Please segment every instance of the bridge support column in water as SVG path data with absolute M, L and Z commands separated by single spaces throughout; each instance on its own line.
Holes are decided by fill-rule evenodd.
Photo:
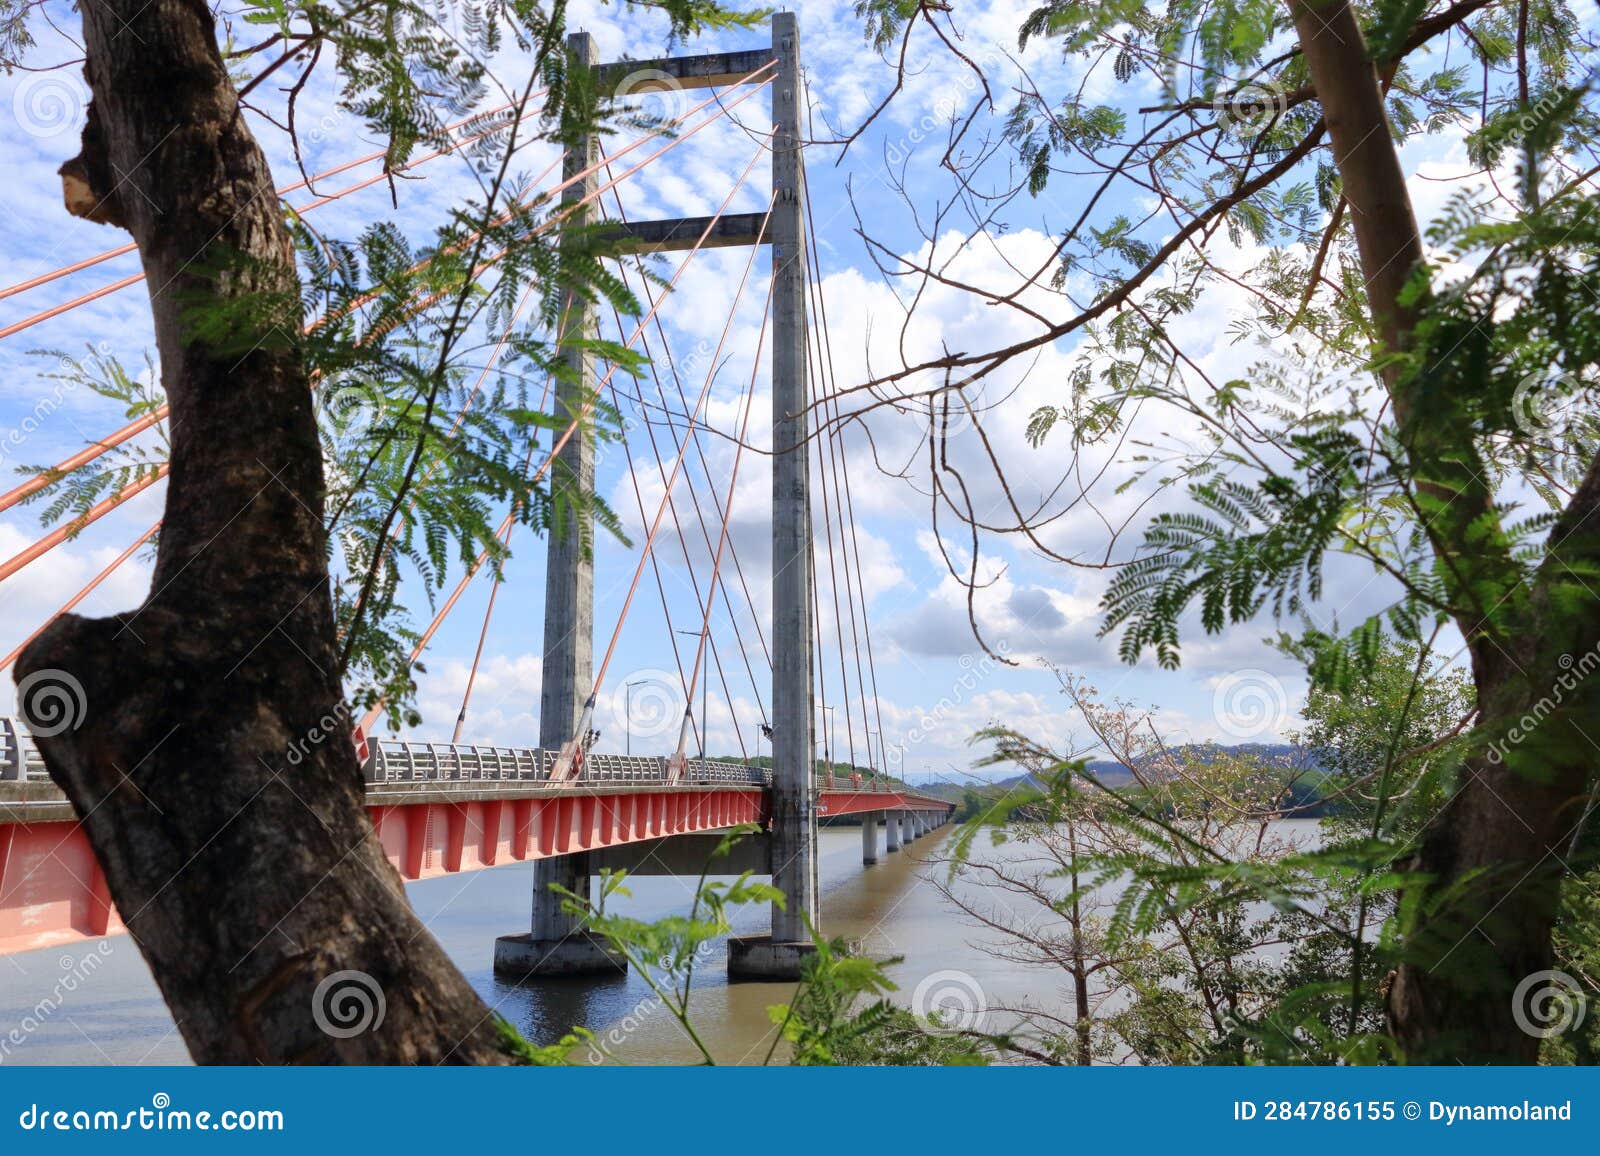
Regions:
M 772 831 L 773 885 L 787 897 L 784 906 L 773 903 L 771 935 L 730 939 L 728 966 L 730 980 L 798 980 L 805 956 L 815 950 L 810 936 L 817 919 L 812 623 L 810 601 L 809 433 L 807 377 L 806 248 L 801 160 L 801 115 L 804 108 L 797 15 L 779 12 L 772 17 L 772 49 L 778 65 L 772 88 L 772 288 L 772 369 L 773 740 Z
M 878 861 L 877 838 L 877 829 L 880 816 L 877 812 L 870 812 L 862 815 L 862 855 L 863 865 L 875 865 Z
M 886 836 L 886 851 L 890 853 L 898 852 L 901 848 L 900 821 L 898 812 L 889 811 L 884 813 Z
M 540 748 L 560 751 L 576 737 L 593 683 L 593 563 L 585 548 L 592 539 L 593 439 L 581 425 L 552 464 L 551 489 L 558 497 L 564 487 L 572 497 L 563 517 L 561 504 L 549 534 L 540 723 Z M 587 853 L 535 860 L 530 932 L 498 938 L 495 947 L 495 972 L 514 978 L 627 971 L 622 956 L 584 930 L 579 919 L 562 911 L 560 898 L 549 890 L 553 883 L 587 896 L 590 878 Z M 595 388 L 593 359 L 580 347 L 569 347 L 562 354 L 574 373 L 556 385 L 554 415 L 567 421 L 579 416 Z M 581 297 L 569 294 L 560 324 L 562 335 L 595 335 L 595 309 Z M 563 179 L 575 177 L 598 160 L 598 142 L 585 135 L 565 155 Z M 573 67 L 595 67 L 599 55 L 588 33 L 574 33 L 567 40 Z M 577 202 L 594 195 L 599 179 L 593 172 L 562 191 L 563 203 Z M 580 226 L 591 219 L 588 204 L 572 212 L 571 219 Z

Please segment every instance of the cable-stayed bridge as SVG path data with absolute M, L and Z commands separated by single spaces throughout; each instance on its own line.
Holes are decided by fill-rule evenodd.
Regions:
M 773 905 L 771 934 L 732 943 L 728 966 L 738 979 L 793 979 L 825 914 L 817 911 L 816 830 L 819 819 L 853 814 L 863 820 L 863 862 L 876 862 L 880 823 L 890 851 L 947 821 L 953 806 L 890 780 L 846 448 L 842 433 L 804 169 L 805 104 L 796 16 L 774 15 L 771 44 L 740 52 L 601 64 L 586 33 L 569 38 L 573 66 L 590 68 L 600 93 L 664 88 L 705 97 L 664 126 L 603 155 L 597 138 L 581 140 L 535 179 L 536 195 L 561 198 L 554 224 L 607 225 L 623 279 L 643 254 L 682 254 L 662 293 L 637 268 L 638 299 L 648 308 L 630 324 L 573 298 L 559 321 L 570 372 L 547 386 L 543 404 L 560 431 L 533 478 L 551 471 L 591 496 L 595 485 L 594 441 L 582 433 L 601 397 L 646 406 L 659 416 L 640 423 L 649 443 L 628 445 L 627 476 L 645 534 L 620 612 L 596 664 L 593 517 L 558 520 L 548 537 L 538 748 L 475 745 L 468 741 L 472 692 L 489 639 L 500 578 L 491 590 L 451 741 L 402 741 L 376 737 L 379 702 L 352 729 L 366 777 L 366 805 L 391 862 L 408 880 L 530 859 L 536 865 L 530 928 L 496 941 L 496 970 L 517 977 L 613 970 L 618 961 L 557 904 L 552 885 L 580 891 L 604 868 L 698 873 L 716 832 L 741 823 L 760 827 L 720 870 L 769 873 L 786 902 Z M 25 685 L 18 689 L 23 719 L 0 721 L 0 954 L 115 931 L 122 925 L 70 805 L 48 780 L 28 732 L 72 723 L 71 686 Z M 686 705 L 674 748 L 656 757 L 598 752 L 595 713 L 647 570 L 652 572 Z M 626 180 L 764 92 L 771 98 L 770 128 L 712 216 L 630 222 L 618 191 Z M 750 252 L 700 391 L 683 385 L 660 314 L 698 253 L 739 245 Z M 729 527 L 764 351 L 770 360 L 772 487 L 770 629 L 765 629 Z M 733 431 L 712 430 L 706 414 L 714 379 L 763 248 L 771 255 L 765 309 Z M 771 741 L 771 766 L 705 759 L 705 708 L 714 669 L 721 699 L 730 704 L 742 668 Z M 0 563 L 0 584 L 162 479 L 160 465 Z M 166 420 L 161 405 L 1 496 L 2 512 Z M 575 337 L 603 332 L 610 321 L 618 343 L 646 353 L 657 399 L 624 395 L 615 364 L 602 369 Z M 694 589 L 691 629 L 676 629 L 656 547 L 675 538 Z M 131 275 L 0 326 L 3 340 L 143 280 Z M 30 293 L 130 252 L 125 245 L 0 290 L 0 299 Z M 728 211 L 763 156 L 771 162 L 771 196 L 763 212 Z M 411 653 L 415 664 L 487 560 L 487 550 L 463 575 Z M 484 137 L 504 108 L 459 123 L 453 144 L 408 162 L 411 169 Z M 60 607 L 69 614 L 160 529 L 157 522 Z M 302 214 L 383 181 L 383 172 L 296 207 Z M 727 438 L 735 448 L 725 476 L 717 476 L 704 440 Z M 373 153 L 277 191 L 283 196 L 380 158 Z M 730 626 L 738 658 L 718 647 L 713 619 Z M 480 388 L 519 322 L 514 315 L 484 368 Z M 850 774 L 832 774 L 834 744 L 848 751 Z M 510 510 L 498 532 L 507 545 L 517 518 Z M 823 632 L 824 600 L 831 600 L 833 639 Z M 653 512 L 644 501 L 648 484 L 663 492 Z M 636 459 L 654 461 L 654 478 L 640 478 Z M 827 557 L 827 582 L 819 582 L 818 544 Z M 693 558 L 689 544 L 697 530 L 705 558 Z M 692 655 L 679 650 L 678 635 L 693 639 Z M 836 656 L 837 682 L 822 667 Z M 27 640 L 0 662 L 9 668 Z M 542 186 L 559 163 L 560 182 Z M 688 754 L 697 731 L 701 758 Z

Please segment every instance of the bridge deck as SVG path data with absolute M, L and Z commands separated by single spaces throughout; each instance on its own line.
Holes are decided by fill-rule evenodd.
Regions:
M 555 751 L 386 741 L 369 742 L 366 805 L 388 857 L 402 878 L 409 880 L 753 824 L 766 829 L 771 819 L 767 773 L 759 767 L 693 760 L 679 779 L 670 779 L 666 759 L 594 755 L 582 762 L 575 777 L 561 782 L 551 778 Z M 123 931 L 105 880 L 67 799 L 45 775 L 43 765 L 26 734 L 0 722 L 11 744 L 0 751 L 0 955 Z M 881 811 L 950 811 L 952 804 L 887 784 L 826 776 L 818 787 L 817 812 L 823 818 Z

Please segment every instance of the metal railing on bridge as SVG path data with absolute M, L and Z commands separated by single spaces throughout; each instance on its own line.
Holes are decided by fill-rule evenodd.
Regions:
M 575 775 L 562 781 L 551 778 L 560 752 L 553 750 L 382 739 L 368 741 L 369 756 L 365 768 L 367 782 L 377 784 L 391 783 L 484 781 L 549 782 L 561 785 L 589 783 L 666 783 L 671 781 L 666 758 L 588 753 L 580 762 Z M 687 785 L 722 783 L 763 786 L 770 784 L 770 772 L 761 768 L 709 760 L 690 759 L 677 783 Z
M 0 717 L 0 781 L 48 780 L 48 775 L 42 758 L 31 737 L 15 718 Z
M 667 758 L 589 753 L 582 759 L 574 776 L 560 781 L 551 778 L 559 752 L 533 748 L 386 739 L 368 740 L 364 772 L 367 783 L 377 786 L 386 784 L 499 782 L 544 783 L 555 785 L 654 783 L 682 785 L 726 784 L 770 786 L 772 772 L 760 767 L 714 760 L 689 759 L 681 776 L 670 776 Z M 31 736 L 17 719 L 0 716 L 0 781 L 50 781 L 42 758 Z M 878 785 L 857 775 L 818 775 L 818 786 L 831 790 L 876 789 Z

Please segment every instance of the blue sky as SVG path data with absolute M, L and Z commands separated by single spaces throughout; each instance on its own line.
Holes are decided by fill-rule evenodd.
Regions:
M 1106 694 L 1157 706 L 1174 738 L 1273 739 L 1292 727 L 1304 684 L 1295 667 L 1264 644 L 1271 622 L 1252 623 L 1211 639 L 1192 634 L 1179 672 L 1118 663 L 1114 640 L 1096 637 L 1105 571 L 1068 569 L 1014 543 L 990 542 L 975 612 L 986 633 L 1017 665 L 987 659 L 972 638 L 963 589 L 947 574 L 924 494 L 924 419 L 883 407 L 845 434 L 880 697 L 866 708 L 911 775 L 966 775 L 977 753 L 966 741 L 976 728 L 1000 720 L 1065 748 L 1081 735 L 1041 659 L 1085 675 Z M 848 387 L 910 350 L 913 359 L 1027 336 L 1028 325 L 971 297 L 933 286 L 905 326 L 904 285 L 888 284 L 872 263 L 857 224 L 894 253 L 929 249 L 888 175 L 904 171 L 913 188 L 933 190 L 951 116 L 966 113 L 977 87 L 946 55 L 913 57 L 907 88 L 848 152 L 814 147 L 807 165 L 837 382 Z M 10 171 L 0 190 L 0 284 L 9 285 L 125 242 L 125 234 L 67 216 L 54 169 L 75 153 L 87 95 L 76 69 L 0 77 L 0 140 Z M 43 377 L 54 361 L 28 352 L 100 346 L 136 367 L 153 344 L 144 289 L 134 286 L 0 342 L 0 468 L 54 463 L 123 422 L 116 407 L 79 389 L 62 394 Z M 479 741 L 532 743 L 537 733 L 544 544 L 519 530 L 473 703 L 467 735 Z M 634 751 L 666 753 L 682 709 L 668 628 L 648 569 L 601 698 L 602 749 L 622 749 L 624 688 L 634 682 Z M 624 186 L 631 219 L 711 213 L 758 146 L 768 102 L 759 95 Z M 160 514 L 160 485 L 0 587 L 0 650 L 10 648 Z M 850 2 L 806 4 L 800 26 L 810 96 L 818 121 L 853 127 L 892 83 L 891 71 L 865 47 Z M 1002 285 L 1049 254 L 1049 235 L 1079 210 L 1086 188 L 1058 178 L 1041 198 L 1013 201 L 1001 230 L 978 234 L 959 210 L 941 224 L 935 251 L 971 280 Z M 1062 481 L 1063 451 L 1029 449 L 1021 433 L 1033 408 L 1061 396 L 1074 349 L 1065 342 L 984 387 L 986 430 L 1022 485 L 1043 496 Z M 727 317 L 747 252 L 731 248 L 698 256 L 661 314 L 691 397 Z M 461 161 L 449 157 L 420 168 L 391 205 L 382 185 L 317 211 L 318 230 L 351 238 L 370 220 L 393 219 L 421 242 L 470 185 Z M 967 49 L 989 65 L 1002 114 L 1022 68 L 1046 92 L 1083 81 L 1084 67 L 1040 43 L 1018 56 L 1015 31 L 1029 3 L 997 3 L 962 13 Z M 480 579 L 433 642 L 422 681 L 422 738 L 449 737 L 489 589 Z M 743 642 L 767 700 L 766 668 L 739 595 L 733 623 L 719 606 L 712 619 L 733 699 L 730 707 L 713 681 L 710 749 L 717 754 L 753 746 L 759 710 L 738 649 Z M 622 451 L 612 447 L 601 459 L 599 486 L 627 525 L 634 547 L 606 539 L 597 548 L 596 649 L 606 647 L 644 538 Z M 1214 375 L 1237 376 L 1270 352 L 1235 343 L 1228 329 L 1243 300 L 1216 289 L 1175 330 L 1187 353 Z M 763 254 L 737 310 L 707 416 L 715 430 L 732 431 L 755 347 L 768 264 Z M 747 454 L 734 498 L 733 538 L 762 615 L 767 605 L 769 473 L 764 455 Z M 301 111 L 307 168 L 326 168 L 376 148 L 358 123 L 335 110 L 325 86 L 308 92 Z M 660 54 L 665 27 L 616 7 L 574 3 L 571 24 L 594 34 L 604 60 Z M 1406 151 L 1422 218 L 1442 202 L 1465 166 L 1459 135 L 1442 134 Z M 1045 535 L 1052 549 L 1092 554 L 1143 496 L 1137 489 L 1063 516 Z M 3 302 L 0 326 L 137 271 L 130 255 Z M 1389 596 L 1375 576 L 1345 565 L 1332 570 L 1325 615 L 1352 625 Z M 700 615 L 677 540 L 666 532 L 656 545 L 674 628 L 698 627 Z M 143 560 L 109 580 L 79 611 L 100 615 L 137 605 L 149 582 Z M 0 513 L 0 556 L 9 557 L 42 533 L 34 507 Z M 840 759 L 847 749 L 838 656 L 831 644 L 821 657 Z M 295 178 L 286 136 L 260 117 L 254 124 L 280 185 Z M 661 481 L 637 426 L 632 452 L 647 517 L 660 501 Z M 757 211 L 767 203 L 769 168 L 763 157 L 729 210 Z M 35 68 L 78 56 L 67 37 L 40 23 Z M 764 366 L 758 365 L 751 444 L 770 445 Z M 755 33 L 703 38 L 680 52 L 756 47 Z M 707 440 L 712 475 L 726 478 L 733 454 L 726 437 Z M 825 544 L 818 542 L 825 638 L 834 633 Z M 1151 81 L 1105 96 L 1134 108 L 1159 94 Z M 1153 412 L 1140 417 L 1151 436 L 1187 437 L 1171 418 Z M 526 75 L 526 63 L 506 52 L 493 69 L 509 85 Z M 979 509 L 1001 511 L 1003 495 L 980 477 L 974 484 Z M 655 112 L 682 112 L 703 94 L 655 97 Z M 709 570 L 697 528 L 685 544 L 698 572 Z M 945 553 L 964 560 L 967 540 L 946 527 Z M 865 742 L 858 698 L 850 706 L 858 757 Z M 952 452 L 977 461 L 970 431 L 958 435 Z M 1247 246 L 1225 255 L 1242 270 L 1261 255 Z M 63 5 L 51 10 L 59 29 L 75 30 L 76 16 Z M 371 165 L 328 181 L 324 191 L 371 174 Z M 535 150 L 524 167 L 536 173 L 550 156 Z M 851 696 L 856 695 L 854 652 L 848 658 Z M 997 133 L 999 113 L 980 124 Z M 890 476 L 907 461 L 912 477 Z

